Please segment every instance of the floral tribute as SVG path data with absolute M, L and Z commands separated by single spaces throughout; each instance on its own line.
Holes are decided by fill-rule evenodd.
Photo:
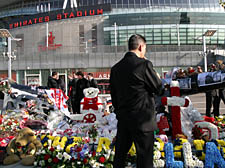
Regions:
M 19 123 L 17 119 L 15 118 L 8 117 L 5 115 L 0 115 L 0 138 L 4 138 L 10 136 L 15 136 L 16 134 L 19 129 Z
M 56 137 L 49 135 L 44 135 L 41 137 L 41 141 L 44 147 L 42 150 L 37 152 L 36 160 L 34 164 L 34 166 L 39 167 L 45 167 L 49 168 L 60 167 L 73 168 L 71 167 L 78 168 L 88 168 L 92 167 L 101 168 L 112 168 L 112 163 L 114 156 L 114 151 L 113 151 L 104 144 L 102 144 L 102 149 L 97 150 L 100 152 L 96 152 L 96 149 L 92 150 L 92 145 L 89 145 L 89 140 L 85 138 L 77 137 L 72 137 L 68 138 L 62 137 Z

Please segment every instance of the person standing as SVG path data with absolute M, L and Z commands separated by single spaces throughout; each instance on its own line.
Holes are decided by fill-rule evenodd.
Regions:
M 65 93 L 66 92 L 65 85 L 65 81 L 64 83 L 65 79 L 63 76 L 60 76 L 58 80 L 59 89 L 60 89 Z
M 220 102 L 219 89 L 215 89 L 213 90 L 208 91 L 204 92 L 206 93 L 206 116 L 211 117 L 211 109 L 213 106 L 213 110 L 214 116 L 218 116 L 219 114 L 219 106 Z M 213 72 L 216 71 L 216 65 L 214 64 L 210 64 L 209 72 Z
M 157 128 L 156 120 L 155 115 L 155 103 L 154 96 L 155 94 L 159 95 L 163 93 L 162 83 L 154 70 L 151 62 L 145 58 L 146 48 L 146 41 L 144 37 L 140 35 L 136 34 L 131 36 L 128 42 L 128 46 L 129 50 L 121 60 L 111 68 L 110 81 L 110 87 L 112 102 L 112 104 L 115 109 L 116 116 L 118 120 L 116 140 L 115 147 L 115 156 L 113 166 L 115 168 L 125 168 L 125 159 L 128 152 L 133 142 L 134 142 L 136 148 L 137 154 L 137 168 L 153 168 L 153 154 L 154 136 L 154 132 Z
M 70 103 L 72 107 L 72 110 L 75 115 L 76 112 L 76 105 L 75 107 L 76 101 L 75 102 L 76 96 L 76 91 L 77 81 L 78 79 L 76 74 L 74 72 L 71 77 L 70 75 L 69 78 L 69 82 L 68 87 L 69 89 L 68 94 Z
M 80 103 L 83 98 L 84 98 L 84 94 L 83 91 L 84 89 L 89 87 L 90 86 L 88 81 L 85 77 L 84 79 L 84 74 L 80 71 L 79 70 L 76 74 L 78 78 L 76 89 L 75 102 L 76 102 L 75 104 L 75 108 L 77 113 L 80 114 Z
M 59 81 L 58 83 L 59 77 L 58 72 L 54 72 L 56 71 L 52 72 L 52 76 L 50 76 L 49 75 L 47 84 L 48 88 L 55 88 L 59 89 Z
M 97 87 L 97 82 L 94 78 L 92 73 L 88 73 L 87 75 L 87 79 L 88 77 L 90 87 L 98 88 Z

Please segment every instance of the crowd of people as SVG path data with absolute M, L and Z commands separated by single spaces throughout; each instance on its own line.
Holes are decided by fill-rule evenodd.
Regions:
M 87 76 L 87 80 L 84 76 L 83 72 L 81 71 L 77 71 L 76 73 L 72 73 L 72 74 L 68 76 L 69 80 L 68 85 L 68 90 L 69 102 L 68 100 L 69 107 L 69 111 L 73 113 L 74 114 L 80 114 L 80 102 L 84 97 L 83 89 L 91 87 L 97 88 L 97 83 L 95 79 L 94 78 L 92 73 L 88 73 Z M 61 89 L 65 94 L 65 84 L 63 79 L 59 77 L 59 73 L 54 71 L 50 77 L 49 75 L 47 86 L 50 88 L 54 88 Z
M 223 89 L 215 89 L 213 90 L 208 91 L 205 93 L 206 97 L 206 116 L 211 117 L 213 113 L 214 115 L 214 117 L 218 117 L 220 114 L 220 105 L 221 99 L 225 104 L 225 90 Z M 190 67 L 187 68 L 187 70 L 184 70 L 180 68 L 176 71 L 174 77 L 175 79 L 179 79 L 189 77 L 192 75 L 202 73 L 203 71 L 201 67 L 202 66 L 197 66 L 196 68 Z M 209 64 L 209 67 L 208 72 L 213 72 L 221 70 L 221 71 L 225 71 L 225 66 L 222 60 L 218 60 L 214 63 Z

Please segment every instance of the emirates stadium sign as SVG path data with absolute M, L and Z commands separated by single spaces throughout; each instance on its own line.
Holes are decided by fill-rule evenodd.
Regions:
M 10 22 L 8 25 L 8 29 L 11 29 L 25 26 L 32 25 L 40 23 L 43 23 L 56 20 L 69 19 L 79 17 L 89 16 L 100 15 L 105 14 L 103 13 L 111 11 L 111 5 L 109 4 L 102 4 L 104 5 L 99 5 L 83 7 L 72 8 L 68 8 L 64 10 L 60 10 L 49 12 L 41 13 L 34 15 L 29 16 L 21 18 L 21 16 L 19 16 L 11 21 Z M 63 2 L 65 3 L 65 8 L 67 3 Z

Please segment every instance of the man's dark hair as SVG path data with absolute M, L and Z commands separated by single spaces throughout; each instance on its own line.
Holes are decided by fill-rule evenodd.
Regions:
M 58 74 L 58 72 L 54 71 L 52 72 L 52 76 L 54 76 Z
M 93 73 L 88 73 L 89 76 L 93 77 Z
M 82 71 L 80 71 L 76 72 L 76 75 L 79 76 L 79 75 L 83 77 L 84 77 L 84 73 L 83 75 Z
M 133 35 L 129 38 L 128 45 L 128 49 L 131 50 L 136 50 L 139 46 L 141 43 L 146 43 L 146 41 L 145 37 L 141 36 L 143 35 L 136 34 L 134 35 Z

